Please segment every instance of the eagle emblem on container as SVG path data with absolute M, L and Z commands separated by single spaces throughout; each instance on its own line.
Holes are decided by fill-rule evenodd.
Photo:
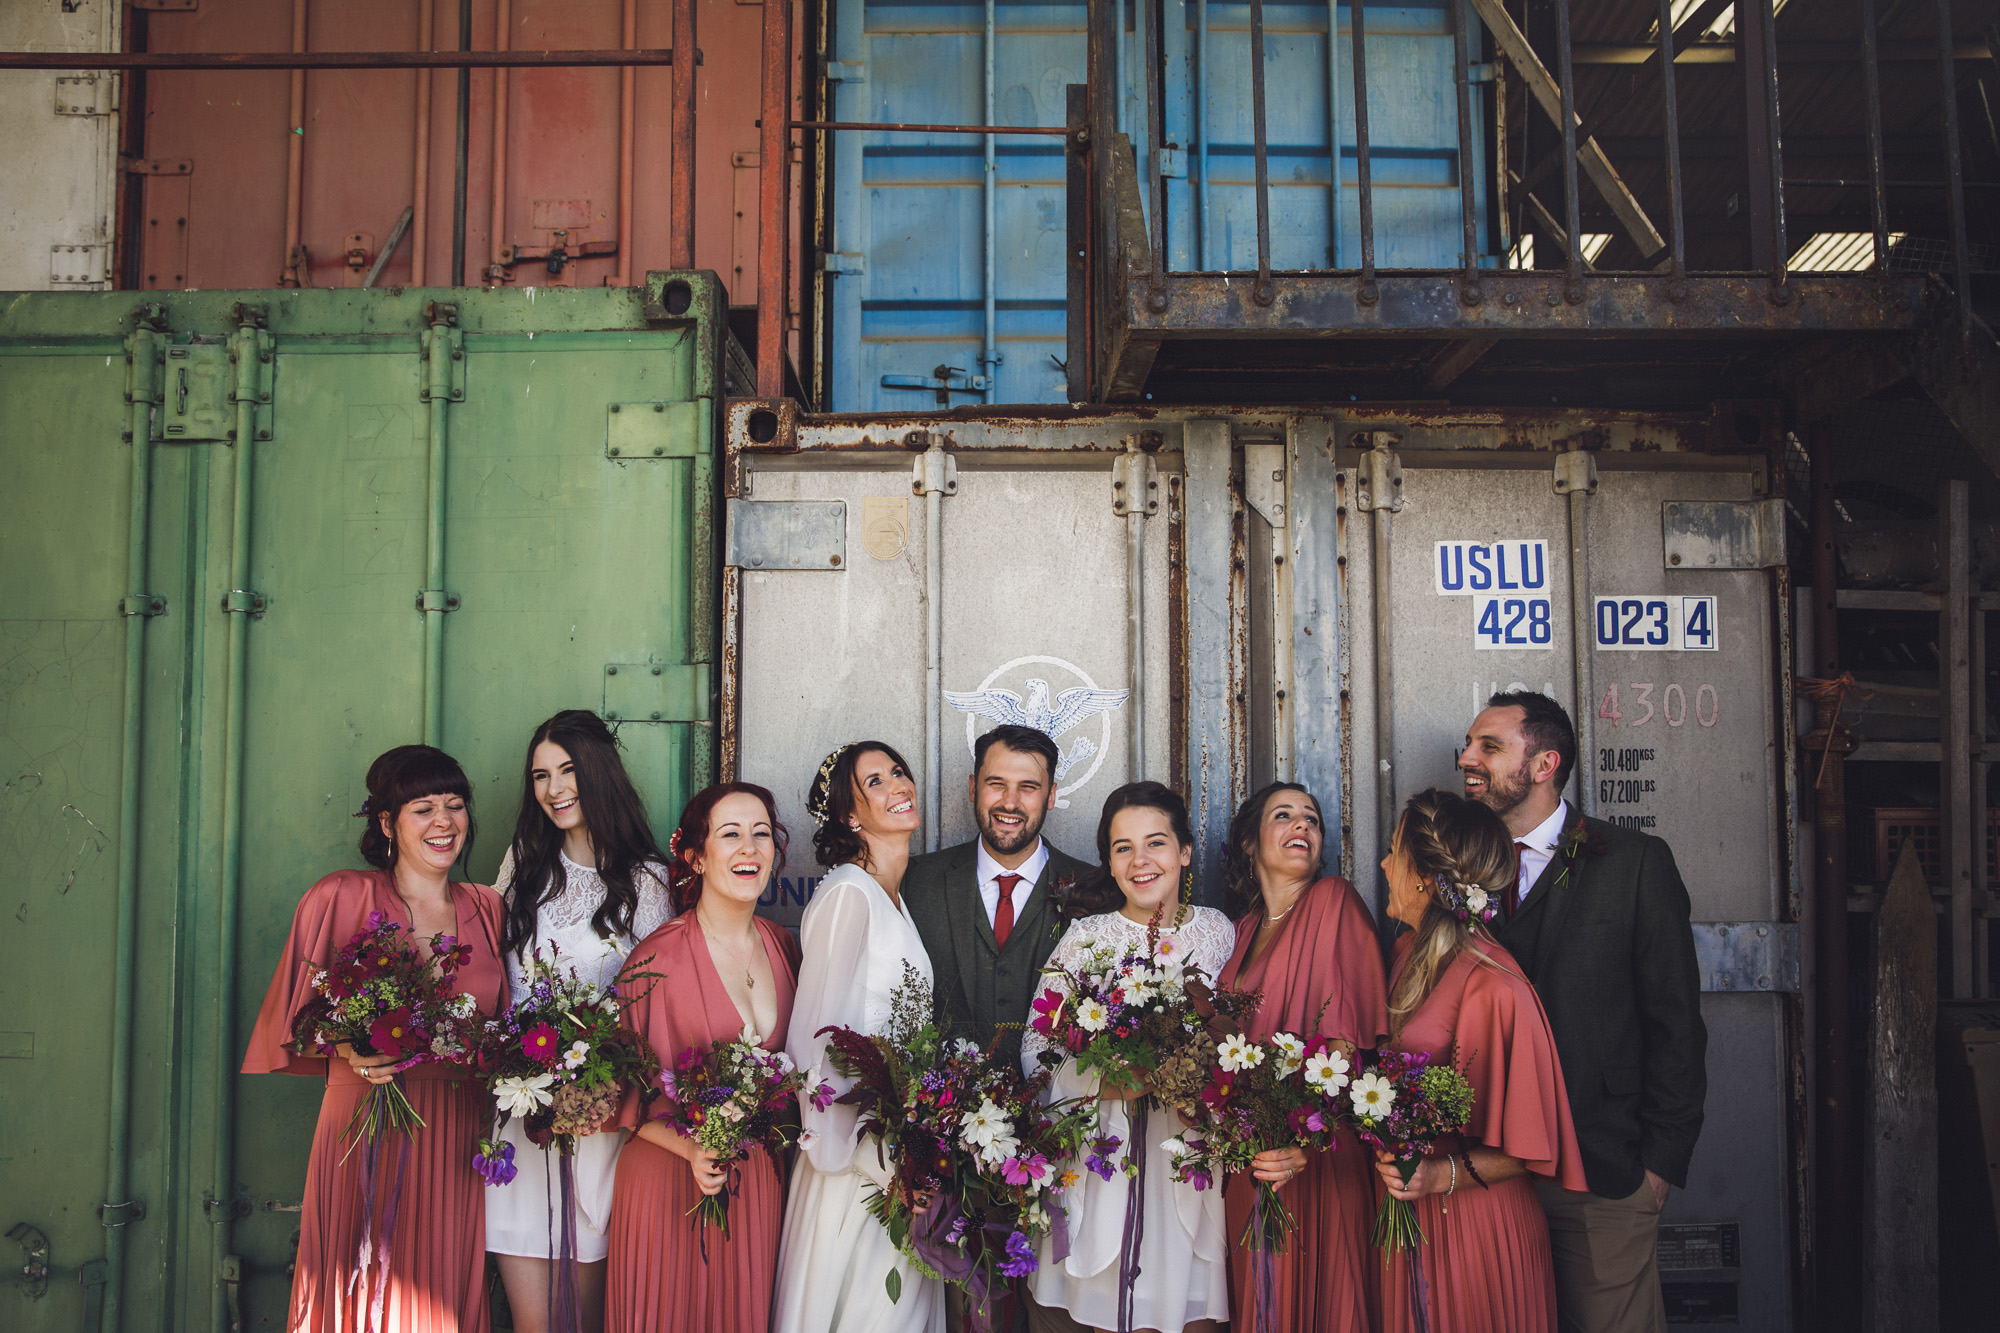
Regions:
M 1059 759 L 1053 776 L 1057 786 L 1053 808 L 1068 808 L 1065 797 L 1087 783 L 1101 764 L 1110 739 L 1110 714 L 1127 702 L 1129 691 L 1100 688 L 1080 667 L 1058 658 L 1026 655 L 995 668 L 975 691 L 941 691 L 945 703 L 967 715 L 967 741 L 969 749 L 977 736 L 976 720 L 983 717 L 995 723 L 1028 726 L 1042 731 L 1058 743 Z M 1025 694 L 996 684 L 1011 671 L 1034 664 L 1060 668 L 1084 683 L 1056 692 L 1044 677 L 1028 677 L 1025 682 Z M 1065 743 L 1063 738 L 1093 716 L 1101 719 L 1099 740 L 1079 734 Z M 1073 783 L 1067 780 L 1079 764 L 1088 765 Z

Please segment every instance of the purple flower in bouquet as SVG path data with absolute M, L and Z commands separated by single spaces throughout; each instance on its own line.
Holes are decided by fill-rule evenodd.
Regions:
M 1106 1181 L 1110 1180 L 1117 1169 L 1110 1156 L 1122 1146 L 1122 1139 L 1117 1136 L 1106 1136 L 1095 1140 L 1090 1144 L 1084 1163 L 1085 1167 Z
M 497 1144 L 490 1140 L 482 1140 L 474 1159 L 475 1168 L 488 1186 L 503 1186 L 511 1182 L 519 1172 L 514 1162 L 515 1148 L 511 1142 L 502 1141 Z
M 1007 1258 L 999 1267 L 1000 1273 L 1011 1278 L 1024 1277 L 1036 1271 L 1038 1265 L 1034 1249 L 1024 1234 L 1018 1230 L 1011 1233 L 1006 1243 Z

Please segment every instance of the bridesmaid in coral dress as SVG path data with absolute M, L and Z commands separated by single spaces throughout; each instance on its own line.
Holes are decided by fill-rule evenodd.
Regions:
M 1383 866 L 1391 888 L 1390 913 L 1413 929 L 1397 941 L 1390 999 L 1392 1046 L 1459 1063 L 1475 1092 L 1471 1120 L 1463 1136 L 1436 1144 L 1407 1185 L 1382 1153 L 1376 1167 L 1388 1192 L 1413 1202 L 1426 1243 L 1416 1252 L 1421 1282 L 1412 1282 L 1411 1255 L 1395 1254 L 1381 1277 L 1378 1327 L 1388 1333 L 1416 1329 L 1505 1329 L 1512 1333 L 1551 1333 L 1556 1327 L 1556 1300 L 1548 1227 L 1530 1175 L 1546 1176 L 1575 1191 L 1587 1188 L 1554 1039 L 1538 998 L 1513 959 L 1488 931 L 1517 880 L 1517 861 L 1505 825 L 1490 808 L 1452 793 L 1430 789 L 1409 799 Z M 1417 1301 L 1427 1308 L 1419 1323 Z
M 410 744 L 386 752 L 370 766 L 361 853 L 375 870 L 335 872 L 316 883 L 303 898 L 251 1037 L 243 1073 L 280 1072 L 326 1078 L 326 1089 L 310 1152 L 287 1329 L 295 1333 L 483 1333 L 489 1326 L 486 1292 L 483 1184 L 472 1163 L 476 1142 L 488 1124 L 488 1098 L 459 1064 L 423 1063 L 396 1076 L 387 1072 L 391 1059 L 357 1054 L 343 1044 L 336 1059 L 300 1053 L 292 1037 L 293 1020 L 310 996 L 310 980 L 378 910 L 425 942 L 438 933 L 454 937 L 472 951 L 455 980 L 485 1016 L 505 1004 L 505 977 L 498 951 L 504 905 L 492 889 L 448 878 L 473 837 L 470 784 L 456 760 L 434 748 Z M 370 1087 L 398 1076 L 424 1127 L 413 1132 L 398 1191 L 381 1184 L 370 1219 L 364 1182 L 365 1149 L 349 1152 L 345 1129 Z M 380 1239 L 393 1197 L 395 1212 L 386 1268 L 374 1265 L 357 1280 L 357 1257 L 363 1233 Z M 386 1136 L 379 1180 L 393 1181 L 397 1143 Z
M 721 1164 L 689 1138 L 652 1117 L 645 1099 L 635 1089 L 626 1096 L 620 1124 L 636 1132 L 619 1157 L 610 1218 L 606 1328 L 623 1333 L 765 1333 L 770 1322 L 777 1251 L 785 1200 L 781 1166 L 758 1148 L 743 1163 Z M 637 944 L 629 958 L 633 972 L 659 974 L 634 984 L 648 988 L 622 1015 L 668 1068 L 688 1048 L 704 1049 L 752 1031 L 766 1050 L 782 1050 L 789 1029 L 799 957 L 798 945 L 785 929 L 755 915 L 756 903 L 783 860 L 784 833 L 768 790 L 743 782 L 710 787 L 689 801 L 674 839 L 670 876 L 679 915 Z M 713 1227 L 700 1237 L 687 1216 L 701 1198 L 731 1188 L 728 1237 Z
M 1318 803 L 1302 786 L 1277 782 L 1251 796 L 1232 819 L 1225 865 L 1230 911 L 1238 917 L 1235 949 L 1218 982 L 1225 989 L 1262 992 L 1263 1001 L 1246 1034 L 1259 1040 L 1277 1031 L 1315 1032 L 1368 1048 L 1388 1032 L 1383 966 L 1372 917 L 1349 882 L 1322 874 L 1323 828 Z M 1231 1177 L 1225 1193 L 1235 1333 L 1368 1333 L 1371 1295 L 1381 1266 L 1369 1242 L 1375 1192 L 1366 1154 L 1345 1130 L 1335 1150 L 1310 1155 L 1294 1148 L 1260 1154 L 1251 1173 Z M 1272 1329 L 1258 1328 L 1252 1252 L 1236 1242 L 1250 1220 L 1255 1191 L 1252 1176 L 1278 1186 L 1298 1222 L 1285 1253 L 1271 1262 Z

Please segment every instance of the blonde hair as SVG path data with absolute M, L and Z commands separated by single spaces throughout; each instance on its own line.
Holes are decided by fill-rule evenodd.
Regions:
M 1396 827 L 1399 850 L 1428 889 L 1426 912 L 1417 927 L 1409 958 L 1391 988 L 1388 1000 L 1392 1035 L 1398 1034 L 1435 988 L 1455 956 L 1489 931 L 1475 919 L 1464 923 L 1438 900 L 1437 881 L 1477 887 L 1496 899 L 1515 890 L 1519 867 L 1511 839 L 1499 815 L 1478 802 L 1438 789 L 1427 789 L 1410 797 Z M 1483 964 L 1500 968 L 1474 947 L 1473 954 Z

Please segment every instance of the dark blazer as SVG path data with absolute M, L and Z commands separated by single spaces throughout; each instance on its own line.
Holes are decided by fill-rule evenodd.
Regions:
M 1657 837 L 1579 816 L 1573 804 L 1561 847 L 1498 936 L 1540 994 L 1554 1033 L 1590 1190 L 1603 1197 L 1623 1198 L 1638 1190 L 1647 1169 L 1682 1187 L 1704 1116 L 1706 1031 L 1700 1012 L 1700 981 L 1690 926 L 1690 902 L 1667 843 Z M 1586 835 L 1566 876 L 1566 854 L 1580 822 Z
M 1089 868 L 1050 845 L 1048 859 L 1016 921 L 1004 950 L 998 949 L 978 892 L 976 840 L 911 859 L 901 891 L 931 960 L 934 976 L 934 1001 L 939 1017 L 949 1022 L 951 1033 L 986 1045 L 1001 1023 L 1024 1024 L 1042 983 L 1041 972 L 1061 933 L 1049 886 L 1063 877 L 1081 877 Z M 1000 1046 L 1001 1056 L 1018 1059 L 1019 1031 L 1011 1031 Z

